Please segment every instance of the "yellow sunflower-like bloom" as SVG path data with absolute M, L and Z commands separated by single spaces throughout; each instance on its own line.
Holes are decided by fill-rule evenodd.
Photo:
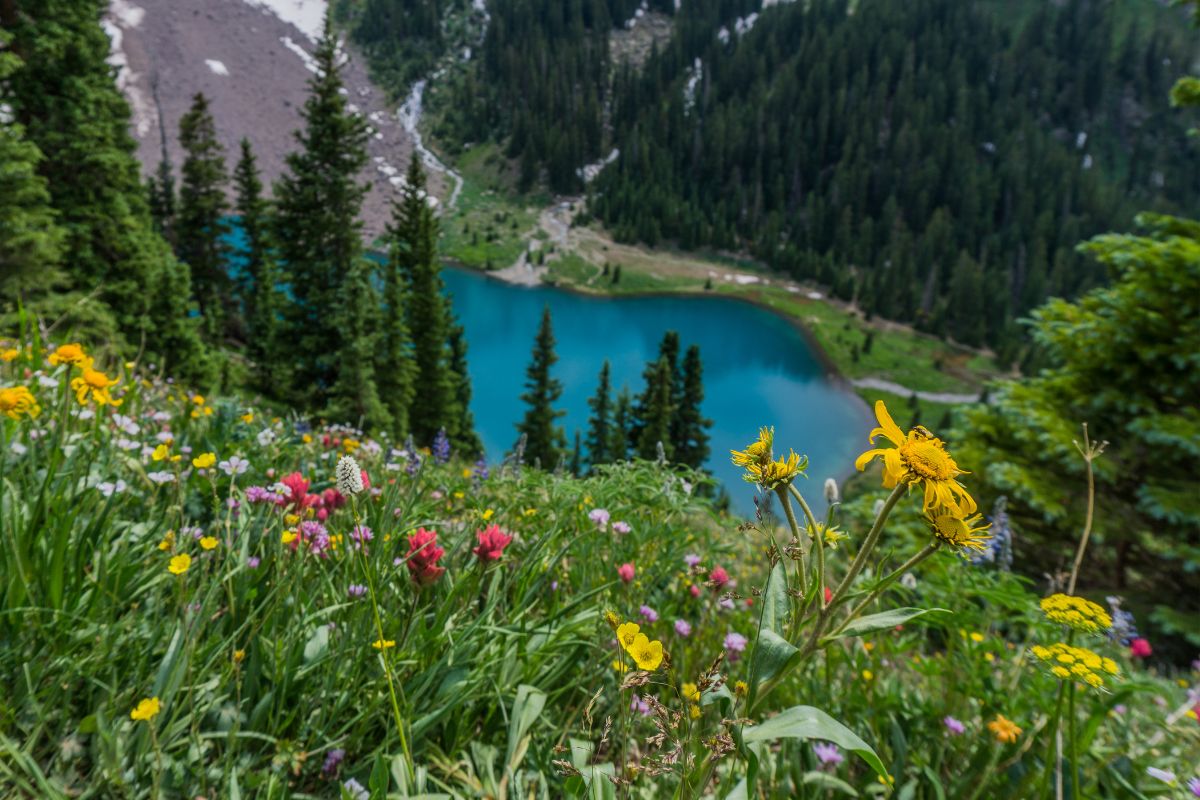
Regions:
M 731 460 L 734 465 L 743 467 L 746 471 L 742 478 L 748 482 L 757 484 L 768 490 L 790 483 L 798 475 L 804 472 L 807 466 L 807 457 L 798 455 L 790 449 L 788 457 L 773 460 L 773 428 L 761 427 L 757 440 L 746 447 L 744 451 L 731 450 Z
M 998 714 L 991 722 L 987 723 L 987 727 L 994 735 L 999 742 L 1004 743 L 1015 743 L 1023 730 L 1013 722 L 1002 715 Z
M 660 666 L 663 660 L 663 644 L 657 640 L 650 641 L 645 634 L 638 633 L 632 645 L 628 649 L 629 654 L 633 658 L 639 669 L 646 671 L 654 671 Z
M 198 541 L 203 550 L 213 550 L 219 545 L 219 541 L 215 537 L 209 536 L 205 536 Z
M 749 467 L 753 465 L 764 466 L 772 460 L 773 436 L 773 428 L 761 427 L 759 433 L 758 439 L 746 447 L 744 451 L 731 450 L 731 459 L 734 466 Z
M 161 703 L 158 697 L 153 697 L 140 700 L 136 707 L 130 713 L 131 720 L 138 721 L 150 722 L 161 710 Z
M 1063 643 L 1057 643 L 1048 647 L 1038 646 L 1031 648 L 1030 653 L 1045 665 L 1053 676 L 1061 680 L 1074 679 L 1094 688 L 1103 688 L 1106 676 L 1116 676 L 1120 670 L 1114 660 L 1100 655 L 1086 648 L 1076 647 Z
M 83 347 L 77 343 L 71 343 L 58 346 L 54 352 L 49 355 L 48 360 L 50 364 L 56 366 L 62 364 L 77 365 L 81 365 L 89 360 Z
M 988 533 L 991 523 L 979 525 L 983 517 L 978 514 L 968 517 L 960 515 L 952 508 L 946 507 L 937 509 L 925 515 L 925 520 L 935 538 L 951 548 L 961 552 L 968 550 L 984 551 L 991 537 Z
M 1112 625 L 1112 619 L 1104 608 L 1095 603 L 1080 597 L 1057 593 L 1040 601 L 1040 606 L 1048 619 L 1061 623 L 1075 630 L 1087 633 L 1096 633 L 1109 629 Z
M 924 487 L 924 510 L 942 506 L 953 509 L 964 517 L 975 512 L 978 505 L 956 478 L 967 471 L 960 469 L 947 450 L 944 443 L 925 428 L 918 426 L 905 435 L 892 419 L 881 399 L 874 405 L 879 426 L 871 431 L 869 439 L 873 444 L 876 436 L 883 435 L 895 448 L 873 448 L 859 456 L 855 464 L 857 470 L 861 471 L 878 456 L 883 459 L 883 484 L 885 488 L 892 488 L 901 483 L 911 485 L 921 483 Z
M 18 420 L 24 416 L 35 418 L 40 414 L 41 409 L 35 397 L 27 387 L 21 386 L 0 388 L 0 413 L 14 420 Z
M 110 379 L 104 372 L 94 369 L 92 365 L 92 359 L 88 358 L 81 365 L 82 374 L 71 381 L 71 388 L 76 394 L 77 401 L 81 404 L 87 404 L 89 397 L 99 405 L 107 405 L 119 406 L 122 401 L 112 397 L 109 390 L 118 384 L 119 380 L 114 378 Z

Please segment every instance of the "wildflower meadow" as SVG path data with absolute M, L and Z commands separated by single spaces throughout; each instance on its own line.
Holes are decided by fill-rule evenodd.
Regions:
M 760 519 L 741 524 L 713 510 L 702 474 L 652 461 L 626 461 L 577 479 L 523 466 L 519 454 L 499 466 L 458 460 L 445 441 L 426 451 L 336 425 L 313 425 L 235 400 L 200 396 L 133 363 L 99 363 L 87 345 L 32 342 L 4 350 L 0 463 L 3 605 L 0 639 L 0 783 L 5 797 L 868 797 L 1199 797 L 1199 668 L 1166 674 L 1142 666 L 1148 648 L 1127 612 L 1063 590 L 1045 597 L 1006 568 L 1003 512 L 984 522 L 970 493 L 970 475 L 932 431 L 900 429 L 880 402 L 877 429 L 863 432 L 862 481 L 882 487 L 842 504 L 838 482 L 805 480 L 814 468 L 765 428 L 733 459 L 760 490 Z

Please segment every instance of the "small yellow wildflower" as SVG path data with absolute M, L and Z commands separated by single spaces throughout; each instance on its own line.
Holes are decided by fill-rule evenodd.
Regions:
M 161 710 L 161 705 L 160 700 L 156 697 L 141 699 L 135 708 L 131 710 L 130 714 L 131 720 L 138 721 L 150 722 Z
M 378 639 L 372 643 L 372 647 L 378 650 L 382 650 L 396 647 L 395 646 L 395 640 L 388 640 Z
M 1056 643 L 1049 647 L 1037 646 L 1030 649 L 1030 653 L 1040 661 L 1048 665 L 1050 674 L 1062 681 L 1073 677 L 1094 688 L 1101 688 L 1104 684 L 1104 673 L 1114 677 L 1118 672 L 1118 666 L 1111 658 L 1103 657 L 1086 648 L 1072 646 L 1065 643 Z
M 627 622 L 620 625 L 615 629 L 619 644 L 627 651 L 631 648 L 639 634 L 640 627 L 637 623 L 631 622 Z
M 699 705 L 694 704 L 689 707 L 689 714 L 691 719 L 698 719 L 702 715 L 702 711 Z
M 872 448 L 858 457 L 855 466 L 860 472 L 877 457 L 884 459 L 883 486 L 891 489 L 901 483 L 924 485 L 924 510 L 941 507 L 949 508 L 964 517 L 976 512 L 976 502 L 955 478 L 967 472 L 960 469 L 945 447 L 944 443 L 923 427 L 918 426 L 905 435 L 892 419 L 883 401 L 879 400 L 874 407 L 879 426 L 871 431 L 868 439 L 873 443 L 877 436 L 882 435 L 893 444 L 894 448 Z
M 189 570 L 191 563 L 191 556 L 185 553 L 171 557 L 168 567 L 168 571 L 175 575 L 182 575 Z
M 290 513 L 285 515 L 284 519 L 285 523 L 289 526 L 296 526 L 301 520 L 300 516 L 292 513 Z
M 216 453 L 208 452 L 200 455 L 192 459 L 193 466 L 198 469 L 207 469 L 212 467 L 216 462 Z
M 984 642 L 985 638 L 983 634 L 978 632 L 970 632 L 970 638 L 973 642 L 978 643 Z
M 748 685 L 744 680 L 735 681 L 734 688 L 735 694 L 745 697 L 748 693 Z
M 1097 633 L 1112 627 L 1112 619 L 1104 608 L 1084 598 L 1058 593 L 1040 600 L 1040 606 L 1047 618 L 1052 621 L 1061 623 L 1075 630 L 1087 633 Z
M 605 611 L 603 616 L 605 621 L 614 631 L 618 629 L 619 623 L 619 619 L 615 613 L 610 610 Z
M 236 649 L 233 654 L 233 661 L 238 664 L 244 661 L 246 653 L 244 649 Z
M 78 365 L 84 363 L 87 358 L 84 348 L 78 343 L 60 345 L 48 358 L 49 363 L 56 366 L 62 364 Z
M 657 640 L 650 641 L 645 634 L 638 633 L 632 645 L 627 650 L 636 663 L 639 669 L 646 671 L 654 671 L 660 666 L 663 660 L 663 644 Z
M 205 550 L 213 550 L 218 546 L 219 542 L 215 537 L 209 536 L 204 536 L 199 541 L 199 545 Z
M 0 350 L 0 361 L 5 362 L 10 362 L 16 359 L 20 353 L 19 349 L 13 348 Z
M 358 440 L 351 438 L 347 438 L 342 441 L 342 446 L 346 454 L 352 454 L 362 445 Z
M 243 423 L 247 424 L 251 424 L 254 420 L 254 416 L 253 412 L 247 412 L 239 417 Z
M 311 434 L 306 433 L 302 435 L 302 442 L 305 444 L 310 444 L 313 440 Z
M 202 395 L 196 394 L 191 399 L 192 403 L 196 405 L 201 405 L 201 406 L 205 404 L 205 399 Z
M 1015 743 L 1023 730 L 1013 722 L 1003 716 L 998 714 L 991 722 L 987 723 L 987 727 L 995 736 L 997 740 L 1002 743 Z
M 12 419 L 16 420 L 24 416 L 35 418 L 40 414 L 41 409 L 35 397 L 27 387 L 21 386 L 0 388 L 0 412 Z
M 614 659 L 611 665 L 613 669 L 619 673 L 623 673 L 629 670 L 628 665 L 623 662 L 619 659 Z
M 987 534 L 991 524 L 977 525 L 983 518 L 978 514 L 968 517 L 961 515 L 956 507 L 945 506 L 925 515 L 925 521 L 934 537 L 951 548 L 961 552 L 967 550 L 984 551 L 991 537 Z
M 482 520 L 485 521 L 491 520 L 495 513 L 492 508 L 488 508 L 480 515 Z
M 461 471 L 461 478 L 468 479 L 472 477 L 472 470 L 464 467 Z
M 295 530 L 287 529 L 282 532 L 281 539 L 282 544 L 287 545 L 291 544 L 296 539 L 298 534 Z
M 169 446 L 164 443 L 158 445 L 153 451 L 151 457 L 154 462 L 159 462 L 169 457 Z
M 527 517 L 534 515 L 538 513 L 536 508 L 526 508 L 522 514 Z
M 762 427 L 758 439 L 742 451 L 731 450 L 731 460 L 734 465 L 744 467 L 746 471 L 742 478 L 746 481 L 757 484 L 765 489 L 771 489 L 791 483 L 794 478 L 803 472 L 807 465 L 807 457 L 798 456 L 792 449 L 787 456 L 773 461 L 773 428 Z
M 175 532 L 172 530 L 168 530 L 158 545 L 158 549 L 165 552 L 173 548 L 175 543 Z
M 76 394 L 77 403 L 86 404 L 90 398 L 99 405 L 108 405 L 119 406 L 123 401 L 112 397 L 109 390 L 118 384 L 119 380 L 115 378 L 111 379 L 103 372 L 93 368 L 92 359 L 87 358 L 81 366 L 82 374 L 71 381 L 71 388 Z
M 453 493 L 453 497 L 460 500 L 465 498 L 465 493 L 461 491 L 456 491 Z
M 700 701 L 701 695 L 696 683 L 686 682 L 681 685 L 681 693 L 684 699 L 690 702 L 697 703 Z
M 863 670 L 861 674 L 864 681 L 869 681 L 873 680 L 874 676 L 872 670 Z
M 749 469 L 753 467 L 764 467 L 772 460 L 773 439 L 774 431 L 773 427 L 761 427 L 756 441 L 747 446 L 744 451 L 731 450 L 731 460 L 734 465 Z

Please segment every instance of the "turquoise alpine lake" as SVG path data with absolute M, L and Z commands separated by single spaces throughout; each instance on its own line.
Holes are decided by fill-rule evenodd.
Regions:
M 775 426 L 776 455 L 790 447 L 810 458 L 809 480 L 800 485 L 814 505 L 825 506 L 820 494 L 825 477 L 844 478 L 853 468 L 853 458 L 865 449 L 872 420 L 862 399 L 827 374 L 808 341 L 791 322 L 763 308 L 735 299 L 701 296 L 602 297 L 575 293 L 549 286 L 527 287 L 509 284 L 476 271 L 447 267 L 442 274 L 468 341 L 468 363 L 473 386 L 472 412 L 489 461 L 495 462 L 513 449 L 518 437 L 516 426 L 524 414 L 525 373 L 544 306 L 551 310 L 558 360 L 551 372 L 564 386 L 558 408 L 566 413 L 560 421 L 569 446 L 577 429 L 586 437 L 590 409 L 587 401 L 595 392 L 604 360 L 611 364 L 614 393 L 626 385 L 635 396 L 641 391 L 647 361 L 656 360 L 660 341 L 667 330 L 679 332 L 682 353 L 691 344 L 699 345 L 704 368 L 704 415 L 712 420 L 708 468 L 729 492 L 735 512 L 753 515 L 755 487 L 741 480 L 741 471 L 731 465 L 728 452 L 753 442 L 761 425 Z

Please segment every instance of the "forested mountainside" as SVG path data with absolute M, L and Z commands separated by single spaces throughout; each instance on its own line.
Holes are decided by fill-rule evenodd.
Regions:
M 563 5 L 539 0 L 498 0 L 489 4 L 480 51 L 443 72 L 438 137 L 448 151 L 494 139 L 518 162 L 522 189 L 540 183 L 559 193 L 583 190 L 582 166 L 615 150 L 620 154 L 589 188 L 590 209 L 620 240 L 744 251 L 798 278 L 817 280 L 874 314 L 912 322 L 969 344 L 1005 346 L 1020 337 L 1015 320 L 1050 296 L 1077 294 L 1104 279 L 1103 270 L 1074 251 L 1078 241 L 1101 230 L 1127 225 L 1138 209 L 1181 210 L 1194 206 L 1200 164 L 1166 98 L 1170 83 L 1195 52 L 1181 32 L 1182 15 L 1155 2 L 992 3 L 925 0 L 904 3 L 834 0 L 761 6 L 758 0 L 693 0 L 637 6 L 629 0 L 581 0 Z M 405 76 L 403 54 L 382 44 L 380 20 L 391 20 L 391 30 L 430 31 L 402 41 L 435 48 L 461 16 L 419 0 L 362 0 L 348 16 L 380 67 Z M 673 15 L 673 36 L 638 67 L 618 59 L 611 48 L 613 30 L 637 26 L 646 12 Z

